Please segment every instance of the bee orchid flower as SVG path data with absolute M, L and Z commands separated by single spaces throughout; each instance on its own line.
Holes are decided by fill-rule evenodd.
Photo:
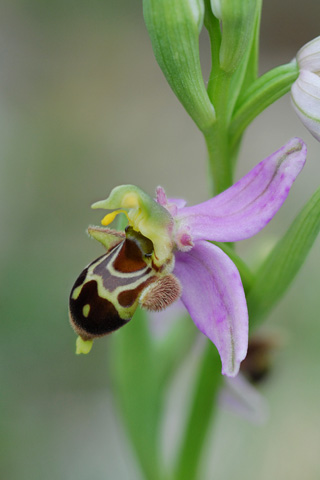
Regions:
M 246 357 L 248 342 L 248 314 L 245 296 L 239 272 L 229 257 L 217 246 L 209 241 L 232 242 L 249 238 L 264 228 L 277 212 L 285 200 L 294 181 L 305 163 L 306 147 L 300 139 L 294 138 L 276 152 L 261 162 L 239 181 L 219 195 L 198 205 L 187 207 L 185 201 L 178 199 L 168 199 L 163 189 L 158 187 L 155 201 L 138 187 L 130 185 L 117 186 L 106 200 L 95 203 L 92 207 L 114 210 L 103 218 L 102 224 L 107 227 L 120 212 L 128 217 L 128 225 L 124 233 L 107 228 L 89 227 L 89 234 L 107 247 L 107 253 L 88 266 L 79 276 L 70 294 L 70 318 L 72 326 L 79 335 L 78 352 L 83 353 L 90 348 L 93 338 L 112 332 L 128 322 L 139 304 L 144 308 L 155 311 L 161 310 L 180 298 L 198 329 L 212 341 L 218 349 L 222 363 L 222 373 L 232 377 L 238 373 L 241 361 Z

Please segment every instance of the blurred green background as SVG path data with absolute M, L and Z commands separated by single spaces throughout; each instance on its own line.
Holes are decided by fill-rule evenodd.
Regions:
M 1 291 L 0 305 L 1 317 L 0 477 L 7 480 L 102 479 L 137 480 L 141 478 L 112 398 L 107 364 L 109 339 L 97 340 L 91 355 L 76 358 L 74 351 L 75 336 L 68 323 L 67 298 L 72 283 L 85 265 L 101 253 L 100 247 L 88 239 L 84 231 L 89 223 L 98 224 L 102 213 L 89 210 L 92 202 L 106 197 L 113 186 L 125 183 L 137 184 L 152 194 L 158 184 L 162 184 L 170 195 L 185 197 L 191 204 L 207 199 L 206 154 L 203 139 L 169 89 L 154 59 L 142 16 L 141 2 L 108 0 L 76 1 L 14 0 L 1 3 L 0 135 Z M 260 390 L 269 402 L 270 418 L 266 426 L 257 426 L 222 410 L 218 414 L 217 427 L 207 447 L 208 471 L 203 473 L 203 480 L 236 478 L 250 480 L 320 478 L 319 446 L 320 442 L 319 308 L 320 257 L 318 240 L 305 265 L 286 296 L 269 318 L 267 328 L 280 330 L 285 345 L 277 355 L 273 374 Z M 238 178 L 295 134 L 304 138 L 309 148 L 308 163 L 282 210 L 265 230 L 252 240 L 241 243 L 238 249 L 251 265 L 281 235 L 312 192 L 320 185 L 320 146 L 296 119 L 287 96 L 265 112 L 248 130 L 241 153 Z M 319 34 L 320 5 L 317 0 L 300 2 L 268 0 L 264 5 L 261 41 L 261 71 L 291 60 L 300 46 Z M 209 70 L 207 37 L 201 38 L 203 68 L 206 76 Z M 178 402 L 171 401 L 170 419 L 182 408 Z

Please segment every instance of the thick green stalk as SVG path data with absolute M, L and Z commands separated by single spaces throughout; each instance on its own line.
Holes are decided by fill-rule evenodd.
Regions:
M 207 147 L 210 173 L 210 179 L 213 181 L 211 186 L 214 193 L 217 194 L 228 188 L 233 182 L 232 162 L 230 156 L 228 137 L 228 133 L 225 128 L 219 128 L 221 124 L 217 124 L 205 137 Z

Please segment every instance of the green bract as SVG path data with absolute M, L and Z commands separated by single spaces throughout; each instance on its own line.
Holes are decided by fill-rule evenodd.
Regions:
M 200 62 L 199 51 L 199 33 L 203 22 L 204 6 L 202 0 L 143 0 L 143 6 L 145 22 L 150 36 L 155 56 L 158 63 L 172 89 L 188 113 L 202 131 L 207 131 L 215 121 L 215 112 L 207 93 L 203 79 Z
M 220 66 L 223 70 L 231 72 L 237 68 L 241 61 L 246 51 L 251 45 L 252 37 L 257 13 L 260 8 L 260 0 L 211 0 L 211 5 L 214 15 L 222 21 L 222 39 L 220 51 Z

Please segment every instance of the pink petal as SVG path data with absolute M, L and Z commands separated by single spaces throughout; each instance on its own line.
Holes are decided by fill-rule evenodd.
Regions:
M 181 299 L 197 327 L 217 346 L 222 362 L 222 373 L 229 376 L 235 376 L 239 370 L 240 363 L 246 356 L 248 341 L 248 317 L 245 297 L 239 273 L 232 261 L 222 250 L 210 243 L 202 241 L 198 241 L 193 249 L 188 252 L 177 252 L 174 273 L 180 280 L 182 287 L 182 294 Z
M 293 138 L 287 144 L 260 163 L 238 182 L 217 196 L 205 202 L 195 206 L 182 208 L 175 219 L 190 227 L 190 232 L 193 240 L 204 239 L 225 242 L 242 240 L 251 237 L 265 227 L 267 223 L 271 220 L 284 202 L 294 181 L 304 165 L 306 157 L 306 147 L 303 141 L 297 138 Z

